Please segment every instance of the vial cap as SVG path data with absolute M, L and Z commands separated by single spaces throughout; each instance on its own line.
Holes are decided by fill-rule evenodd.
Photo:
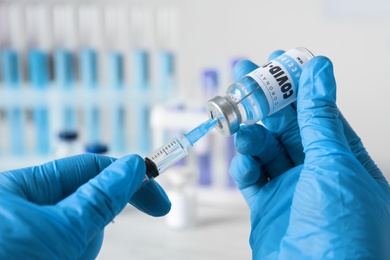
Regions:
M 234 103 L 230 101 L 227 97 L 216 96 L 212 99 L 208 101 L 206 105 L 206 109 L 208 113 L 211 118 L 218 118 L 217 130 L 225 136 L 229 136 L 235 133 L 239 130 L 239 126 L 241 122 L 241 116 L 237 108 Z
M 78 133 L 75 131 L 63 131 L 58 134 L 59 139 L 62 140 L 69 141 L 76 140 L 78 136 Z
M 90 144 L 85 146 L 85 151 L 88 153 L 103 154 L 107 152 L 108 150 L 108 146 L 104 144 Z

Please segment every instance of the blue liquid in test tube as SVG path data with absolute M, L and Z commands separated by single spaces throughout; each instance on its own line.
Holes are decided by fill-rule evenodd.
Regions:
M 48 89 L 49 77 L 48 54 L 43 51 L 36 49 L 32 49 L 29 54 L 29 64 L 30 80 L 32 85 L 35 89 L 43 91 Z M 50 151 L 50 145 L 49 118 L 49 114 L 48 109 L 45 104 L 37 104 L 33 109 L 33 118 L 35 126 L 36 142 L 36 149 L 38 154 L 43 155 L 48 155 Z
M 55 77 L 57 85 L 64 89 L 69 89 L 74 87 L 74 82 L 75 78 L 74 71 L 74 58 L 72 52 L 68 50 L 63 49 L 59 49 L 55 54 L 54 61 Z
M 158 54 L 158 76 L 157 80 L 158 84 L 158 92 L 157 90 L 159 101 L 165 102 L 168 98 L 173 96 L 176 89 L 174 83 L 175 64 L 174 55 L 171 51 L 165 50 L 161 50 Z M 168 130 L 164 130 L 164 139 L 169 140 L 170 135 Z M 180 104 L 177 105 L 168 109 L 179 110 Z M 184 164 L 185 160 L 181 160 L 177 165 Z M 182 111 L 185 107 L 181 107 Z
M 160 51 L 158 57 L 158 76 L 159 92 L 160 98 L 166 99 L 166 98 L 170 97 L 174 90 L 174 75 L 175 71 L 174 62 L 174 56 L 172 52 L 168 51 Z
M 25 139 L 25 119 L 24 112 L 22 107 L 14 106 L 10 105 L 6 110 L 6 118 L 10 131 L 10 151 L 12 155 L 20 156 L 26 154 Z M 18 55 L 16 51 L 11 49 L 4 49 L 1 54 L 1 59 L 2 75 L 4 84 L 7 89 L 14 91 L 21 91 L 21 85 L 19 66 L 19 60 Z
M 64 49 L 60 49 L 55 53 L 54 60 L 55 78 L 57 86 L 64 91 L 68 91 L 64 94 L 70 95 L 69 91 L 72 90 L 74 87 L 75 76 L 74 69 L 74 56 L 72 52 Z M 67 103 L 63 107 L 62 114 L 61 131 L 72 132 L 77 132 L 77 122 L 76 111 L 75 106 Z
M 113 103 L 112 106 L 112 121 L 111 125 L 112 129 L 112 150 L 116 153 L 121 153 L 125 152 L 126 146 L 125 116 L 125 109 L 122 103 Z M 123 59 L 123 55 L 117 52 L 109 52 L 109 81 L 110 87 L 116 91 L 120 91 L 124 89 L 124 76 Z
M 98 81 L 97 68 L 97 54 L 95 50 L 89 48 L 85 48 L 81 50 L 80 58 L 81 80 L 83 86 L 85 87 L 94 89 L 97 88 Z
M 95 50 L 89 48 L 81 49 L 80 61 L 81 65 L 81 82 L 84 88 L 94 91 L 98 91 L 98 86 L 97 63 L 97 54 Z M 102 135 L 101 130 L 100 115 L 100 111 L 97 105 L 93 104 L 93 99 L 92 102 L 87 104 L 85 112 L 86 141 L 89 145 L 90 144 L 100 143 Z
M 20 83 L 19 72 L 19 62 L 18 55 L 16 51 L 11 49 L 4 49 L 1 54 L 2 70 L 2 74 L 3 80 L 6 86 L 11 88 L 13 89 L 18 88 Z
M 123 89 L 124 85 L 124 70 L 123 66 L 124 62 L 123 56 L 121 53 L 115 52 L 110 52 L 109 55 L 109 69 L 108 67 L 109 73 L 109 83 L 113 88 L 118 89 Z
M 140 102 L 133 108 L 135 112 L 135 126 L 136 132 L 136 148 L 137 152 L 142 153 L 151 151 L 151 134 L 149 122 L 150 118 L 150 105 L 148 101 L 143 101 L 145 102 Z M 135 49 L 133 55 L 134 62 L 133 64 L 134 74 L 133 72 L 134 80 L 134 86 L 138 92 L 143 94 L 147 92 L 149 88 L 149 55 L 147 51 L 140 49 Z

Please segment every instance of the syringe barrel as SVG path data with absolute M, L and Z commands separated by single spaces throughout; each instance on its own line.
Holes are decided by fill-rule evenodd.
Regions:
M 188 153 L 187 147 L 191 146 L 211 130 L 215 127 L 218 121 L 215 119 L 210 119 L 205 122 L 201 124 L 188 133 L 183 135 L 181 138 L 175 138 L 170 141 L 162 146 L 144 159 L 146 166 L 146 173 L 144 181 L 142 186 L 149 181 L 149 179 L 156 177 L 179 161 L 180 160 L 185 157 Z
M 185 157 L 188 153 L 187 148 L 189 144 L 188 140 L 185 138 L 180 139 L 178 138 L 174 138 L 169 142 L 162 146 L 153 153 L 145 158 L 145 161 L 147 170 L 146 175 L 150 178 L 155 178 L 163 172 L 172 166 L 181 159 Z

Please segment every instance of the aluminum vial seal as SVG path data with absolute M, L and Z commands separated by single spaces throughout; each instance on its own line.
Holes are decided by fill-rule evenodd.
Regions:
M 210 118 L 218 118 L 218 123 L 216 129 L 225 136 L 229 136 L 237 132 L 242 119 L 237 107 L 232 100 L 230 100 L 228 96 L 223 97 L 217 96 L 207 102 L 206 107 Z

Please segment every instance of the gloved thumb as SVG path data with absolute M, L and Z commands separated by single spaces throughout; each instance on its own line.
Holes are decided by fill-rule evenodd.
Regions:
M 336 84 L 333 72 L 333 66 L 330 60 L 325 57 L 318 56 L 309 61 L 303 70 L 300 80 L 297 101 L 298 123 L 300 128 L 305 157 L 305 164 L 309 166 L 311 162 L 315 161 L 317 165 L 328 158 L 332 158 L 328 156 L 340 153 L 345 154 L 352 155 L 348 142 L 344 134 L 342 122 L 338 119 L 340 113 L 336 105 Z M 328 155 L 324 157 L 324 154 Z
M 88 241 L 104 228 L 125 206 L 133 194 L 136 192 L 145 176 L 145 165 L 143 159 L 136 155 L 130 155 L 119 159 L 110 165 L 94 178 L 83 185 L 75 192 L 68 197 L 59 202 L 56 206 L 58 216 L 65 225 L 68 224 L 71 231 L 79 237 L 80 241 Z

